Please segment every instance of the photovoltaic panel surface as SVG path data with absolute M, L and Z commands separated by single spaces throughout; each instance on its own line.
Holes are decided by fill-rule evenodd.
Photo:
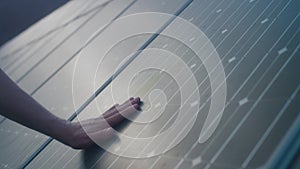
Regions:
M 115 102 L 111 98 L 113 86 L 128 88 L 131 95 L 140 96 L 145 101 L 144 110 L 150 109 L 150 114 L 156 114 L 160 102 L 155 103 L 148 94 L 154 89 L 162 89 L 167 99 L 166 107 L 159 119 L 147 125 L 136 123 L 130 123 L 118 129 L 121 133 L 136 137 L 149 137 L 169 128 L 176 117 L 180 100 L 179 88 L 168 75 L 154 69 L 136 73 L 138 66 L 159 65 L 176 69 L 176 64 L 166 56 L 164 60 L 145 52 L 152 49 L 163 49 L 179 56 L 190 69 L 197 81 L 201 102 L 193 104 L 200 107 L 196 122 L 190 132 L 177 146 L 161 155 L 148 158 L 137 159 L 127 158 L 106 152 L 99 148 L 84 151 L 74 150 L 54 140 L 49 145 L 42 147 L 42 151 L 32 156 L 48 138 L 8 120 L 4 120 L 0 125 L 1 143 L 1 154 L 0 167 L 16 168 L 21 165 L 31 168 L 138 168 L 144 167 L 151 168 L 257 168 L 264 165 L 277 147 L 300 112 L 299 102 L 300 78 L 296 75 L 299 70 L 299 4 L 298 0 L 276 0 L 264 1 L 256 0 L 234 1 L 216 0 L 212 1 L 198 0 L 188 5 L 179 16 L 196 25 L 208 38 L 215 47 L 225 71 L 227 91 L 224 113 L 216 130 L 206 142 L 199 144 L 198 139 L 211 103 L 211 84 L 219 77 L 217 73 L 214 79 L 210 79 L 204 65 L 205 61 L 199 59 L 191 49 L 177 40 L 161 35 L 154 39 L 145 50 L 138 55 L 91 103 L 80 112 L 79 120 L 97 116 Z M 190 1 L 121 1 L 115 0 L 105 4 L 62 28 L 48 37 L 27 46 L 10 56 L 2 68 L 24 89 L 53 113 L 63 118 L 68 118 L 74 113 L 73 97 L 81 98 L 75 102 L 77 110 L 95 90 L 90 87 L 93 82 L 92 76 L 98 63 L 92 61 L 103 56 L 103 64 L 96 78 L 96 88 L 101 87 L 116 70 L 117 64 L 139 48 L 151 37 L 150 33 L 127 38 L 114 47 L 106 57 L 101 44 L 109 42 L 114 19 L 139 12 L 162 12 L 172 14 Z M 162 33 L 175 29 L 182 29 L 181 32 L 188 31 L 172 22 Z M 72 96 L 72 79 L 74 69 L 78 74 L 75 91 Z M 130 75 L 139 73 L 129 87 L 126 81 Z M 188 32 L 187 36 L 196 43 L 198 37 L 194 36 L 193 32 Z M 128 97 L 121 89 L 119 93 L 119 99 Z M 99 34 L 90 42 L 89 39 L 97 29 Z M 118 141 L 111 146 L 118 149 Z M 49 47 L 47 39 L 53 42 Z M 188 78 L 181 75 L 177 69 L 180 78 Z M 75 67 L 75 62 L 83 67 Z M 136 150 L 126 150 L 138 154 Z M 16 70 L 13 74 L 7 70 Z M 38 50 L 33 57 L 34 49 Z M 1 53 L 6 53 L 3 47 Z M 47 43 L 45 48 L 42 43 Z M 108 23 L 112 24 L 104 27 Z

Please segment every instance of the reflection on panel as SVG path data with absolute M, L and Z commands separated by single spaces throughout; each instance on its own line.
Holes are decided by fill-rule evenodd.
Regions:
M 38 51 L 44 48 L 54 37 L 55 39 L 55 34 L 54 34 L 52 35 L 51 35 L 30 45 L 25 47 L 24 50 L 26 52 L 22 52 L 22 54 L 15 57 L 7 57 L 11 59 L 6 59 L 7 64 L 3 67 L 3 70 L 8 74 L 12 74 L 16 71 L 17 71 L 19 67 L 29 61 L 29 63 L 32 58 L 36 58 L 36 54 L 41 52 Z M 21 49 L 20 51 L 22 51 Z
M 39 21 L 35 24 L 34 24 L 28 29 L 23 32 L 15 38 L 5 44 L 5 45 L 1 46 L 0 51 L 1 58 L 6 57 L 12 55 L 16 52 L 25 48 L 32 43 L 39 40 L 48 35 L 58 28 L 64 23 L 78 15 L 82 9 L 82 7 L 86 5 L 85 1 L 71 1 L 70 3 L 66 3 L 66 4 Z
M 96 1 L 90 1 L 87 3 L 81 4 L 81 1 L 76 1 L 76 6 L 72 5 L 72 9 L 64 9 L 64 16 L 56 16 L 57 19 L 54 21 L 47 19 L 40 21 L 39 25 L 41 25 L 37 31 L 33 31 L 34 27 L 28 30 L 32 32 L 31 38 L 26 38 L 32 40 L 22 47 L 19 46 L 21 50 L 16 50 L 16 51 L 7 56 L 2 57 L 3 62 L 10 62 L 4 67 L 2 67 L 6 72 L 10 74 L 25 61 L 30 59 L 35 53 L 38 50 L 42 50 L 52 38 L 56 39 L 61 35 L 57 35 L 59 31 L 61 31 L 68 25 L 72 23 L 90 13 L 94 10 L 99 8 L 99 6 L 104 4 L 103 0 Z M 26 55 L 23 54 L 15 58 L 15 53 L 20 53 L 18 52 L 23 50 L 27 51 Z M 69 3 L 62 8 L 71 8 Z M 40 32 L 44 32 L 43 35 L 39 35 Z M 56 11 L 55 14 L 58 15 L 59 11 Z M 75 12 L 70 13 L 70 11 L 77 11 Z M 93 10 L 89 9 L 93 6 Z M 19 41 L 20 43 L 20 37 L 18 37 Z
M 11 78 L 16 81 L 18 82 L 24 78 L 28 73 L 32 71 L 33 67 L 37 65 L 45 59 L 59 47 L 64 41 L 72 36 L 76 31 L 78 29 L 85 24 L 86 20 L 93 14 L 90 14 L 86 16 L 79 19 L 73 23 L 70 24 L 54 33 L 55 33 L 55 36 L 43 46 L 36 51 L 30 55 L 26 56 L 25 54 L 26 59 L 23 64 L 18 67 L 10 72 L 8 72 Z
M 0 66 L 2 70 L 4 70 L 10 67 L 13 62 L 14 61 L 18 60 L 18 58 L 22 56 L 22 55 L 27 53 L 30 49 L 30 47 L 26 47 L 28 48 L 22 48 L 22 49 L 17 51 L 10 55 L 2 57 L 1 59 Z

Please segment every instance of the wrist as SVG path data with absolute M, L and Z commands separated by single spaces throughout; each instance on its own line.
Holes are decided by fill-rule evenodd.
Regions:
M 65 144 L 68 144 L 69 141 L 68 140 L 71 136 L 71 125 L 69 121 L 63 119 L 57 118 L 54 122 L 51 129 L 51 133 L 50 136 L 55 139 Z

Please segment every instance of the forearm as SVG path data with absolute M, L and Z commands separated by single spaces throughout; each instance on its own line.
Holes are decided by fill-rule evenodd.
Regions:
M 126 116 L 130 115 L 140 109 L 140 98 L 132 98 L 128 100 L 121 105 L 117 104 L 103 114 L 104 115 L 94 119 L 89 119 L 82 123 L 76 122 L 72 123 L 61 119 L 52 114 L 21 89 L 0 69 L 0 113 L 4 116 L 23 125 L 52 137 L 76 149 L 87 148 L 94 145 L 94 140 L 90 139 L 90 135 L 98 141 L 106 141 L 114 136 L 114 129 L 112 129 L 110 125 L 115 126 L 124 120 Z M 85 129 L 89 129 L 89 136 Z M 82 124 L 86 126 L 82 128 Z
M 63 134 L 65 134 L 67 129 L 65 120 L 60 119 L 52 114 L 30 96 L 17 86 L 0 68 L 0 111 L 2 115 L 12 120 L 24 125 L 28 127 L 60 140 L 63 138 Z

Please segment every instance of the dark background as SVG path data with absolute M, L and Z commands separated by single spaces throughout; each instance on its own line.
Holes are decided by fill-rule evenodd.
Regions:
M 14 37 L 39 20 L 46 16 L 53 11 L 67 2 L 69 0 L 0 0 L 0 47 L 6 42 Z

